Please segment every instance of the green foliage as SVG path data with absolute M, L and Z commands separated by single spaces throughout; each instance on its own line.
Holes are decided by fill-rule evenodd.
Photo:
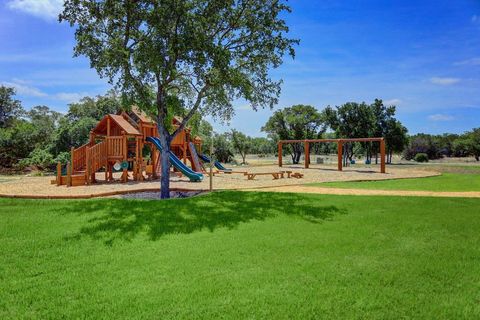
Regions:
M 232 130 L 230 135 L 231 139 L 231 142 L 234 149 L 241 155 L 242 159 L 242 164 L 246 164 L 246 155 L 251 151 L 252 147 L 252 139 L 248 136 L 237 130 L 233 129 Z
M 423 162 L 428 162 L 429 160 L 428 155 L 425 153 L 417 153 L 414 158 L 415 161 L 418 162 L 422 163 Z
M 461 135 L 452 134 L 434 135 L 426 134 L 422 133 L 415 135 L 410 138 L 410 142 L 404 154 L 405 158 L 409 160 L 414 158 L 415 154 L 420 153 L 426 153 L 430 159 L 438 159 L 445 156 L 450 157 L 450 156 L 461 157 L 474 156 L 477 160 L 480 160 L 480 128 L 475 128 Z
M 263 155 L 275 154 L 277 151 L 277 145 L 273 139 L 266 138 L 262 137 L 252 137 L 251 140 L 251 147 L 250 151 L 252 154 Z
M 321 115 L 313 106 L 305 105 L 294 105 L 294 106 L 282 109 L 275 112 L 269 119 L 266 124 L 262 127 L 262 131 L 267 132 L 274 141 L 282 140 L 299 139 L 297 140 L 319 138 L 325 130 L 325 124 Z M 303 150 L 303 146 L 299 144 L 292 144 L 290 147 L 291 149 L 292 163 L 298 163 Z
M 219 161 L 224 163 L 231 162 L 233 155 L 233 151 L 228 132 L 223 134 L 215 134 L 213 139 L 214 147 L 214 155 L 215 159 Z M 205 148 L 206 146 L 208 151 L 205 153 L 209 156 L 209 150 L 210 146 L 209 144 L 210 138 L 206 144 L 205 142 Z
M 353 102 L 349 102 L 335 108 L 329 106 L 322 112 L 322 116 L 328 124 L 331 129 L 336 133 L 337 138 L 355 138 L 384 137 L 386 143 L 387 161 L 391 162 L 392 155 L 403 151 L 407 143 L 408 139 L 407 134 L 408 130 L 395 118 L 396 106 L 385 106 L 381 99 L 376 99 L 373 103 L 369 105 L 364 102 L 360 103 Z M 378 154 L 379 150 L 379 145 L 368 142 L 364 143 L 360 143 L 362 153 L 366 153 L 367 160 L 371 160 L 372 154 Z M 356 144 L 349 144 L 344 148 L 345 156 L 345 161 L 352 158 L 355 152 L 354 148 Z
M 441 153 L 441 148 L 437 140 L 434 135 L 424 134 L 421 133 L 410 137 L 410 142 L 404 153 L 405 159 L 409 160 L 414 159 L 415 155 L 419 153 L 423 153 L 427 154 L 429 160 L 438 159 L 442 156 Z
M 19 118 L 24 114 L 24 110 L 19 100 L 14 99 L 16 92 L 14 88 L 4 86 L 0 84 L 0 130 L 11 126 L 12 122 Z
M 54 158 L 51 153 L 47 150 L 39 148 L 35 148 L 29 155 L 28 158 L 22 159 L 19 163 L 20 167 L 34 166 L 39 168 L 40 169 L 50 169 L 54 167 L 55 163 L 56 163 Z
M 115 91 L 111 90 L 104 95 L 98 95 L 95 97 L 84 97 L 78 102 L 69 104 L 69 110 L 66 116 L 70 122 L 74 122 L 82 119 L 89 118 L 93 119 L 98 120 L 102 119 L 105 115 L 110 114 L 115 114 L 122 109 L 122 104 L 120 98 Z
M 56 163 L 60 162 L 62 164 L 66 164 L 66 163 L 71 161 L 71 153 L 66 151 L 59 153 L 55 158 L 54 162 Z
M 410 319 L 478 319 L 478 277 L 480 273 L 478 235 L 480 224 L 478 217 L 479 199 L 412 197 L 327 196 L 277 193 L 216 192 L 204 196 L 168 201 L 141 201 L 110 199 L 71 201 L 0 199 L 0 260 L 2 279 L 0 283 L 1 300 L 0 317 L 4 319 L 38 318 L 183 319 L 199 318 L 260 319 L 395 319 L 400 317 Z
M 32 138 L 32 133 L 35 128 L 31 123 L 25 120 L 13 120 L 10 128 L 0 128 L 0 167 L 12 168 L 19 160 L 27 157 L 35 146 L 35 142 Z

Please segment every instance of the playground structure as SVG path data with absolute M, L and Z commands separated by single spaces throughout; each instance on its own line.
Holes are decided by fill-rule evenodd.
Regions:
M 304 165 L 306 169 L 309 168 L 310 162 L 310 143 L 337 143 L 337 165 L 338 171 L 343 171 L 343 147 L 345 143 L 354 142 L 380 142 L 380 173 L 386 173 L 386 163 L 385 146 L 385 142 L 384 138 L 346 138 L 344 139 L 316 139 L 294 140 L 280 140 L 278 143 L 278 166 L 281 167 L 283 166 L 282 154 L 283 152 L 283 144 L 304 143 L 305 156 L 305 160 Z
M 144 113 L 135 107 L 129 111 L 123 111 L 118 114 L 109 114 L 102 118 L 93 130 L 91 130 L 88 143 L 79 147 L 71 149 L 71 160 L 63 170 L 61 163 L 57 164 L 57 175 L 52 184 L 72 186 L 87 185 L 97 182 L 97 172 L 101 171 L 105 172 L 105 181 L 113 181 L 113 171 L 122 171 L 120 182 L 127 182 L 130 177 L 135 181 L 142 181 L 146 179 L 155 179 L 160 176 L 161 168 L 160 153 L 162 149 L 155 123 Z M 171 143 L 170 161 L 174 171 L 186 176 L 192 181 L 202 181 L 204 170 L 198 153 L 201 149 L 202 140 L 198 137 L 192 137 L 190 129 L 186 127 L 177 134 Z M 175 116 L 172 121 L 173 128 L 178 128 L 182 120 Z M 150 160 L 144 157 L 145 146 L 150 149 Z

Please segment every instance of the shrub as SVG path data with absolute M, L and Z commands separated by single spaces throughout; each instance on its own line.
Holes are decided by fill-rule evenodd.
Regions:
M 428 155 L 425 153 L 417 153 L 414 158 L 415 161 L 418 162 L 422 162 L 420 163 L 427 162 L 429 161 Z
M 33 150 L 30 154 L 28 158 L 23 159 L 19 162 L 19 166 L 24 166 L 22 167 L 31 166 L 35 166 L 41 169 L 53 168 L 55 162 L 54 159 L 53 155 L 52 155 L 46 150 L 37 148 Z
M 56 162 L 60 162 L 61 164 L 65 164 L 70 161 L 70 152 L 62 152 L 58 154 L 54 161 Z

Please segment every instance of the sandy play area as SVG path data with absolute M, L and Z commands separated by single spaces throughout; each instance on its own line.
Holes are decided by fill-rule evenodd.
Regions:
M 299 185 L 317 182 L 375 180 L 422 177 L 438 175 L 437 172 L 409 168 L 387 167 L 387 174 L 378 173 L 377 168 L 345 168 L 343 172 L 337 172 L 333 166 L 312 165 L 310 169 L 305 169 L 300 166 L 285 166 L 281 168 L 272 164 L 271 166 L 236 167 L 234 171 L 247 171 L 251 173 L 260 172 L 275 172 L 288 170 L 301 173 L 305 176 L 299 179 L 295 178 L 286 178 L 274 180 L 271 175 L 258 176 L 253 180 L 247 180 L 247 177 L 240 173 L 225 174 L 221 173 L 215 175 L 213 179 L 214 190 L 239 189 L 251 189 Z M 20 176 L 0 178 L 0 196 L 37 197 L 83 197 L 106 196 L 123 192 L 152 191 L 159 189 L 159 181 L 130 182 L 126 183 L 100 183 L 87 186 L 78 186 L 74 187 L 58 186 L 51 184 L 52 176 L 37 177 Z M 205 174 L 203 182 L 192 183 L 185 177 L 171 178 L 171 188 L 185 190 L 207 190 L 209 186 L 208 176 Z M 102 179 L 105 174 L 99 173 L 97 178 Z

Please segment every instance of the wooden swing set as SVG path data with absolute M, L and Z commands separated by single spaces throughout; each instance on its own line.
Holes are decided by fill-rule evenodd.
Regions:
M 386 163 L 385 142 L 384 138 L 346 138 L 344 139 L 316 139 L 294 140 L 280 140 L 278 143 L 278 166 L 281 167 L 283 166 L 282 158 L 283 144 L 304 143 L 305 155 L 305 168 L 309 168 L 310 162 L 310 143 L 337 143 L 337 151 L 338 167 L 338 171 L 343 171 L 343 146 L 345 143 L 356 142 L 380 142 L 380 173 L 386 173 Z

